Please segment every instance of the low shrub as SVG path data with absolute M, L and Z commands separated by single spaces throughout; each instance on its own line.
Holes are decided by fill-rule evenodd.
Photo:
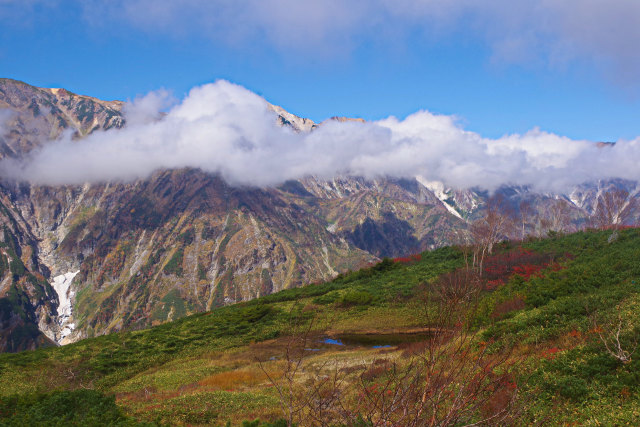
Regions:
M 286 427 L 289 425 L 285 419 L 281 419 L 273 422 L 267 422 L 261 423 L 260 420 L 248 421 L 243 421 L 242 427 Z M 294 422 L 293 427 L 298 426 Z M 230 426 L 229 422 L 226 426 Z
M 184 252 L 183 248 L 178 248 L 180 249 L 176 250 L 171 259 L 168 261 L 163 270 L 165 274 L 174 274 L 178 276 L 182 276 L 183 270 L 183 265 L 182 267 L 183 262 Z
M 589 390 L 587 383 L 584 379 L 575 377 L 563 377 L 558 380 L 556 385 L 556 389 L 563 397 L 575 400 L 581 400 L 588 394 Z
M 74 391 L 59 391 L 51 393 L 22 395 L 0 398 L 0 424 L 4 426 L 29 426 L 38 425 L 67 426 L 100 426 L 111 425 L 125 426 L 143 425 L 125 416 L 116 404 L 114 396 L 108 396 L 93 390 L 76 390 Z
M 340 305 L 345 307 L 356 306 L 364 306 L 369 305 L 373 301 L 373 297 L 370 293 L 366 291 L 354 290 L 350 290 L 343 294 L 340 299 Z

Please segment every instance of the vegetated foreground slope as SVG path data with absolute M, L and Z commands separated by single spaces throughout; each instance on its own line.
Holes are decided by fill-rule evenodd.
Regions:
M 285 384 L 301 396 L 335 374 L 340 381 L 340 403 L 351 416 L 358 414 L 376 425 L 384 408 L 371 402 L 387 402 L 403 384 L 397 372 L 406 372 L 426 354 L 442 324 L 432 323 L 446 302 L 463 300 L 471 294 L 460 292 L 465 262 L 464 250 L 445 248 L 417 256 L 385 261 L 367 269 L 342 275 L 329 282 L 280 292 L 251 301 L 192 316 L 146 330 L 111 334 L 60 347 L 0 356 L 0 423 L 18 424 L 42 422 L 44 409 L 55 405 L 64 409 L 50 414 L 46 422 L 92 420 L 98 407 L 103 408 L 113 423 L 138 422 L 203 425 L 237 424 L 249 419 L 275 420 L 286 416 L 278 390 Z M 458 352 L 447 353 L 449 359 L 462 362 L 460 373 L 476 373 L 467 361 L 484 360 L 482 379 L 493 387 L 485 400 L 463 416 L 462 421 L 479 420 L 496 411 L 503 421 L 520 425 L 537 422 L 547 425 L 574 424 L 637 425 L 640 420 L 640 363 L 632 353 L 640 334 L 640 230 L 628 229 L 612 235 L 611 231 L 585 232 L 522 243 L 502 243 L 485 260 L 478 299 L 461 318 L 471 338 Z M 307 404 L 292 418 L 304 425 L 318 425 L 312 416 L 321 416 L 322 410 Z M 282 381 L 288 360 L 303 361 L 289 383 Z M 441 419 L 445 409 L 454 409 L 445 392 L 433 419 Z M 463 335 L 437 342 L 436 347 L 452 351 Z M 441 390 L 456 396 L 467 396 L 453 382 Z M 479 376 L 466 377 L 464 384 L 480 384 Z M 454 333 L 459 325 L 451 324 L 446 330 Z M 77 402 L 87 402 L 83 409 L 77 409 Z M 434 358 L 436 368 L 445 361 Z M 417 387 L 426 387 L 421 376 Z

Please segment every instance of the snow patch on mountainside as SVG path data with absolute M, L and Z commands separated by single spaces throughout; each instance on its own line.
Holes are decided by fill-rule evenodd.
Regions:
M 51 284 L 58 296 L 59 305 L 57 309 L 58 313 L 57 322 L 60 328 L 60 333 L 56 341 L 59 344 L 63 344 L 64 339 L 72 333 L 75 328 L 75 324 L 72 321 L 73 308 L 72 305 L 72 299 L 75 294 L 71 289 L 71 284 L 74 278 L 79 272 L 79 270 L 74 272 L 68 272 L 53 278 L 53 282 Z
M 442 203 L 447 210 L 458 218 L 462 219 L 462 217 L 450 204 L 445 201 L 449 199 L 449 195 L 445 192 L 445 188 L 443 183 L 438 181 L 429 181 L 424 178 L 420 176 L 416 176 L 416 180 L 425 187 L 434 193 L 435 195 Z
M 588 193 L 586 191 L 578 189 L 574 189 L 569 195 L 569 198 L 572 203 L 576 206 L 580 208 L 584 209 L 586 205 Z

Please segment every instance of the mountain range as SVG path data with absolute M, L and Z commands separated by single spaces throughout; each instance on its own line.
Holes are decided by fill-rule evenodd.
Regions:
M 220 177 L 194 168 L 155 171 L 150 177 L 132 182 L 112 182 L 52 186 L 16 181 L 5 175 L 0 184 L 0 352 L 13 352 L 50 345 L 62 345 L 86 338 L 126 329 L 138 329 L 304 284 L 320 282 L 388 257 L 396 257 L 455 243 L 457 235 L 485 212 L 490 193 L 477 189 L 455 189 L 418 177 L 407 179 L 340 176 L 330 180 L 309 176 L 269 188 L 231 186 Z M 0 112 L 5 119 L 0 141 L 0 158 L 22 158 L 68 132 L 79 145 L 87 135 L 128 126 L 123 102 L 101 100 L 60 89 L 39 88 L 12 79 L 0 79 Z M 560 228 L 569 231 L 585 226 L 595 212 L 604 190 L 621 187 L 634 199 L 639 194 L 635 182 L 613 180 L 582 185 L 567 194 L 538 194 L 521 187 L 502 187 L 497 191 L 523 222 L 513 234 L 541 234 Z M 276 106 L 270 106 L 277 123 L 298 132 L 312 132 L 323 124 L 299 117 Z M 640 212 L 634 211 L 626 220 L 635 223 Z M 558 225 L 559 211 L 564 215 L 564 224 Z M 346 121 L 351 119 L 336 117 L 328 120 Z M 532 208 L 526 213 L 523 202 Z

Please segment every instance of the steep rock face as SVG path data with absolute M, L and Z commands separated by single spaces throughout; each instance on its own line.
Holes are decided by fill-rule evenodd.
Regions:
M 158 172 L 149 179 L 129 184 L 62 187 L 17 186 L 11 189 L 18 210 L 31 219 L 31 226 L 39 241 L 40 257 L 50 265 L 54 276 L 77 270 L 81 271 L 75 280 L 74 324 L 77 328 L 68 338 L 73 339 L 120 329 L 140 327 L 237 301 L 246 300 L 292 286 L 331 278 L 340 271 L 351 269 L 375 260 L 373 256 L 350 245 L 345 241 L 327 231 L 325 222 L 308 212 L 295 196 L 275 189 L 241 189 L 230 187 L 220 178 L 188 169 Z
M 11 352 L 51 345 L 59 328 L 55 321 L 58 302 L 56 294 L 47 281 L 48 269 L 39 262 L 36 250 L 38 244 L 20 217 L 11 207 L 10 200 L 3 194 L 0 198 L 0 352 Z
M 64 89 L 49 89 L 39 88 L 11 79 L 0 79 L 0 109 L 7 109 L 12 112 L 5 125 L 10 131 L 7 135 L 0 135 L 0 156 L 20 156 L 25 153 L 53 138 L 57 138 L 63 132 L 67 130 L 73 132 L 75 136 L 83 136 L 100 129 L 106 130 L 115 127 L 120 127 L 124 124 L 124 120 L 120 113 L 123 103 L 118 101 L 108 102 L 85 96 L 76 95 Z
M 447 243 L 449 231 L 453 228 L 466 227 L 465 223 L 451 214 L 444 204 L 428 189 L 416 180 L 381 179 L 369 181 L 356 177 L 341 177 L 328 181 L 310 177 L 301 181 L 306 191 L 319 199 L 316 209 L 319 215 L 327 219 L 330 224 L 328 229 L 333 233 L 340 235 L 355 246 L 380 257 L 393 257 L 434 248 Z

